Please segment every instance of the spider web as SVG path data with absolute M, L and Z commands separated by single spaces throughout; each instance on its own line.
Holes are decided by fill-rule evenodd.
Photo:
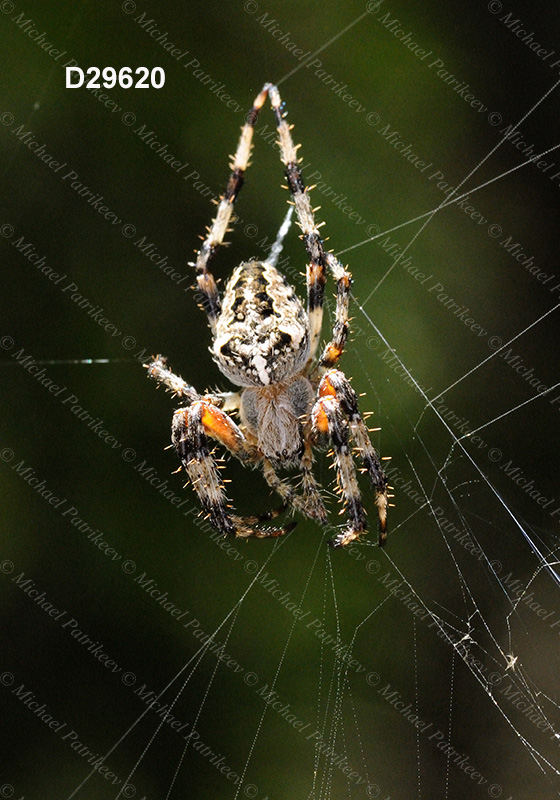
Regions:
M 302 523 L 293 533 L 273 543 L 249 542 L 218 551 L 219 541 L 190 514 L 188 524 L 197 540 L 192 559 L 220 570 L 203 578 L 189 570 L 189 586 L 171 578 L 172 564 L 157 561 L 142 571 L 152 583 L 137 583 L 141 557 L 124 597 L 133 609 L 149 609 L 159 653 L 144 667 L 146 637 L 130 628 L 123 632 L 120 653 L 135 668 L 120 672 L 114 715 L 104 693 L 103 714 L 114 720 L 105 726 L 93 710 L 71 726 L 73 702 L 57 705 L 65 714 L 67 739 L 40 731 L 38 744 L 59 764 L 70 765 L 57 797 L 179 797 L 183 795 L 273 798 L 296 794 L 311 798 L 350 797 L 554 797 L 560 786 L 560 714 L 556 685 L 558 651 L 558 505 L 546 465 L 530 457 L 526 446 L 516 458 L 520 437 L 542 443 L 543 427 L 557 428 L 554 398 L 560 394 L 550 359 L 537 360 L 542 342 L 553 335 L 557 305 L 551 293 L 536 314 L 533 309 L 493 335 L 496 340 L 460 371 L 449 360 L 448 382 L 441 383 L 435 370 L 396 349 L 394 330 L 375 322 L 374 303 L 393 280 L 397 283 L 408 258 L 442 215 L 452 215 L 462 200 L 495 185 L 506 185 L 511 171 L 525 169 L 560 146 L 554 140 L 544 144 L 537 158 L 518 158 L 513 168 L 493 170 L 492 157 L 505 141 L 502 136 L 441 202 L 415 218 L 394 218 L 394 224 L 340 250 L 367 249 L 386 262 L 366 291 L 356 279 L 354 341 L 342 366 L 367 395 L 362 406 L 375 409 L 375 443 L 383 456 L 390 442 L 389 476 L 397 497 L 387 549 L 379 551 L 372 535 L 342 552 L 327 549 L 324 534 Z M 476 355 L 470 344 L 471 332 L 446 311 L 452 346 Z M 535 375 L 550 367 L 541 387 L 510 380 L 513 367 L 533 363 Z M 518 114 L 517 128 L 559 90 L 553 83 Z M 378 247 L 395 230 L 407 233 L 395 258 Z M 31 709 L 10 698 L 12 718 L 29 724 Z M 228 588 L 211 610 L 205 608 L 204 595 L 216 591 L 212 580 Z M 42 622 L 43 652 L 50 653 L 57 636 Z M 329 487 L 328 461 L 318 461 L 323 484 Z M 11 668 L 26 685 L 33 685 L 31 673 Z M 491 391 L 490 402 L 477 403 L 480 394 L 503 385 L 504 391 Z M 80 693 L 91 707 L 95 691 L 84 686 Z M 172 618 L 160 595 L 182 612 Z M 21 442 L 5 441 L 20 456 Z M 513 343 L 524 358 L 511 360 Z M 477 178 L 483 164 L 491 177 Z M 111 599 L 110 580 L 102 596 Z

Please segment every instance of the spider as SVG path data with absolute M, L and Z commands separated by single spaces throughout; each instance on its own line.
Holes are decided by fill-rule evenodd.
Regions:
M 347 340 L 351 276 L 334 255 L 325 250 L 302 177 L 297 154 L 277 87 L 267 82 L 256 98 L 243 127 L 227 186 L 219 202 L 216 215 L 194 262 L 201 308 L 206 312 L 214 341 L 209 349 L 222 374 L 240 389 L 236 392 L 200 393 L 169 369 L 165 358 L 158 356 L 147 366 L 148 374 L 187 402 L 173 414 L 172 443 L 213 527 L 226 535 L 261 538 L 280 535 L 292 529 L 295 523 L 278 528 L 262 528 L 257 523 L 272 518 L 288 507 L 327 526 L 327 512 L 312 470 L 313 446 L 331 446 L 347 524 L 329 544 L 336 547 L 348 545 L 366 531 L 367 524 L 353 460 L 351 439 L 373 486 L 379 518 L 379 545 L 386 543 L 387 481 L 358 408 L 357 396 L 343 372 L 335 368 Z M 274 264 L 289 222 L 284 223 L 268 260 L 251 260 L 237 265 L 221 297 L 208 264 L 224 241 L 251 152 L 254 126 L 267 95 L 276 119 L 281 159 L 309 260 L 307 271 L 307 313 L 295 292 Z M 246 465 L 261 467 L 266 482 L 282 498 L 282 508 L 259 517 L 239 517 L 229 503 L 209 439 L 215 440 Z M 328 270 L 337 284 L 335 320 L 331 339 L 316 359 L 321 331 L 325 284 Z M 278 469 L 295 469 L 301 473 L 301 494 L 277 474 Z M 227 414 L 234 410 L 240 414 L 240 426 Z

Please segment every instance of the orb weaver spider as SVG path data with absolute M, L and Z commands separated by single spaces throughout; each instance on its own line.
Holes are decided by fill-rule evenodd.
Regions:
M 370 441 L 367 429 L 359 411 L 357 396 L 343 372 L 335 368 L 348 338 L 348 312 L 351 275 L 333 254 L 325 251 L 298 163 L 298 157 L 277 87 L 267 82 L 256 98 L 243 127 L 227 186 L 219 202 L 217 213 L 194 263 L 201 307 L 205 310 L 213 336 L 211 353 L 222 374 L 240 389 L 236 391 L 202 395 L 168 368 L 164 357 L 158 356 L 146 366 L 150 376 L 187 402 L 173 413 L 172 441 L 188 477 L 212 525 L 225 535 L 262 538 L 283 535 L 296 523 L 278 528 L 261 528 L 257 523 L 270 519 L 288 507 L 327 526 L 328 520 L 325 506 L 312 471 L 313 446 L 331 445 L 347 525 L 329 544 L 336 547 L 348 545 L 366 531 L 367 524 L 353 460 L 351 440 L 373 487 L 379 519 L 379 544 L 384 545 L 387 533 L 388 486 L 379 458 Z M 221 297 L 209 265 L 224 240 L 249 161 L 255 123 L 268 95 L 275 116 L 281 157 L 309 261 L 307 268 L 307 312 L 293 289 L 275 266 L 278 248 L 268 260 L 251 260 L 237 265 Z M 284 504 L 280 510 L 257 517 L 239 517 L 231 507 L 208 439 L 214 439 L 247 466 L 260 466 L 267 484 L 278 493 Z M 318 358 L 327 271 L 335 279 L 337 288 L 335 320 L 331 338 Z M 298 469 L 301 474 L 301 494 L 277 474 L 278 469 Z M 239 412 L 240 426 L 235 423 L 227 412 Z

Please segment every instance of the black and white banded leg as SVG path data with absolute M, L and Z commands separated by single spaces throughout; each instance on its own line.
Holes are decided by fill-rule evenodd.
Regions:
M 217 249 L 224 244 L 224 238 L 229 229 L 228 227 L 232 217 L 234 203 L 243 185 L 245 172 L 248 166 L 252 145 L 253 131 L 261 108 L 267 95 L 266 86 L 259 94 L 255 100 L 252 108 L 247 115 L 233 160 L 230 165 L 231 173 L 225 191 L 218 204 L 217 212 L 194 262 L 191 266 L 195 266 L 198 289 L 201 299 L 201 305 L 207 314 L 210 326 L 214 333 L 221 306 L 221 301 L 214 277 L 209 270 L 209 264 Z
M 334 547 L 347 545 L 356 539 L 367 530 L 367 523 L 359 488 L 349 440 L 349 425 L 341 409 L 340 404 L 334 397 L 328 396 L 318 398 L 312 412 L 312 421 L 314 434 L 318 442 L 324 441 L 331 444 L 336 469 L 338 489 L 343 503 L 343 512 L 347 518 L 347 528 L 337 535 L 330 543 Z
M 359 412 L 357 396 L 344 374 L 337 370 L 331 370 L 324 375 L 319 386 L 319 396 L 312 413 L 312 423 L 316 438 L 325 437 L 332 443 L 337 471 L 338 482 L 345 504 L 349 525 L 348 529 L 337 536 L 331 543 L 335 546 L 345 545 L 357 538 L 366 528 L 365 514 L 357 482 L 355 468 L 349 446 L 349 433 L 352 437 L 375 492 L 375 499 L 379 520 L 379 545 L 384 546 L 387 536 L 387 527 L 388 485 L 378 456 L 369 438 L 368 432 Z
M 319 362 L 319 367 L 321 371 L 332 368 L 338 361 L 343 352 L 348 337 L 349 325 L 349 301 L 352 279 L 351 275 L 333 255 L 328 253 L 327 260 L 330 270 L 337 283 L 337 290 L 335 318 L 331 340 L 327 343 Z
M 326 275 L 326 255 L 319 231 L 320 226 L 315 223 L 314 214 L 311 204 L 309 194 L 302 177 L 297 154 L 299 147 L 294 144 L 290 131 L 291 127 L 286 121 L 278 88 L 271 84 L 265 84 L 263 91 L 267 90 L 276 119 L 281 159 L 285 167 L 285 174 L 295 207 L 302 236 L 310 261 L 307 267 L 308 311 L 310 325 L 311 357 L 314 357 L 319 341 L 321 331 Z
M 302 232 L 304 243 L 310 259 L 307 269 L 308 309 L 311 337 L 311 358 L 315 356 L 321 332 L 327 267 L 337 283 L 337 294 L 336 317 L 332 340 L 326 346 L 319 363 L 320 367 L 327 369 L 335 364 L 343 351 L 348 336 L 348 305 L 351 282 L 351 275 L 332 253 L 326 253 L 319 229 L 323 223 L 317 224 L 313 213 L 317 210 L 312 208 L 309 194 L 302 177 L 297 153 L 299 146 L 294 145 L 291 133 L 291 126 L 286 121 L 279 92 L 276 86 L 267 83 L 262 91 L 268 90 L 270 101 L 276 117 L 281 159 L 285 166 L 285 172 Z
M 201 400 L 205 400 L 226 411 L 233 411 L 239 409 L 241 401 L 240 394 L 236 392 L 226 392 L 208 393 L 201 395 L 189 384 L 167 367 L 167 359 L 159 355 L 151 362 L 144 365 L 148 372 L 148 376 L 165 386 L 172 394 L 186 399 L 191 403 Z
M 213 526 L 224 534 L 244 538 L 252 537 L 263 538 L 280 536 L 292 529 L 293 524 L 279 528 L 259 528 L 254 526 L 259 522 L 277 516 L 283 509 L 267 513 L 259 517 L 240 517 L 233 512 L 225 491 L 224 483 L 209 444 L 209 436 L 225 446 L 231 454 L 245 462 L 255 462 L 256 455 L 252 445 L 248 443 L 240 430 L 227 414 L 207 400 L 202 399 L 183 409 L 179 409 L 174 413 L 172 427 L 172 440 L 184 468 L 205 512 Z

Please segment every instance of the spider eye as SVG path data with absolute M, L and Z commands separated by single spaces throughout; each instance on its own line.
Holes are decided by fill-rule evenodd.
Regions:
M 220 352 L 223 356 L 227 357 L 231 355 L 232 354 L 231 345 L 229 341 L 225 343 L 220 347 Z

